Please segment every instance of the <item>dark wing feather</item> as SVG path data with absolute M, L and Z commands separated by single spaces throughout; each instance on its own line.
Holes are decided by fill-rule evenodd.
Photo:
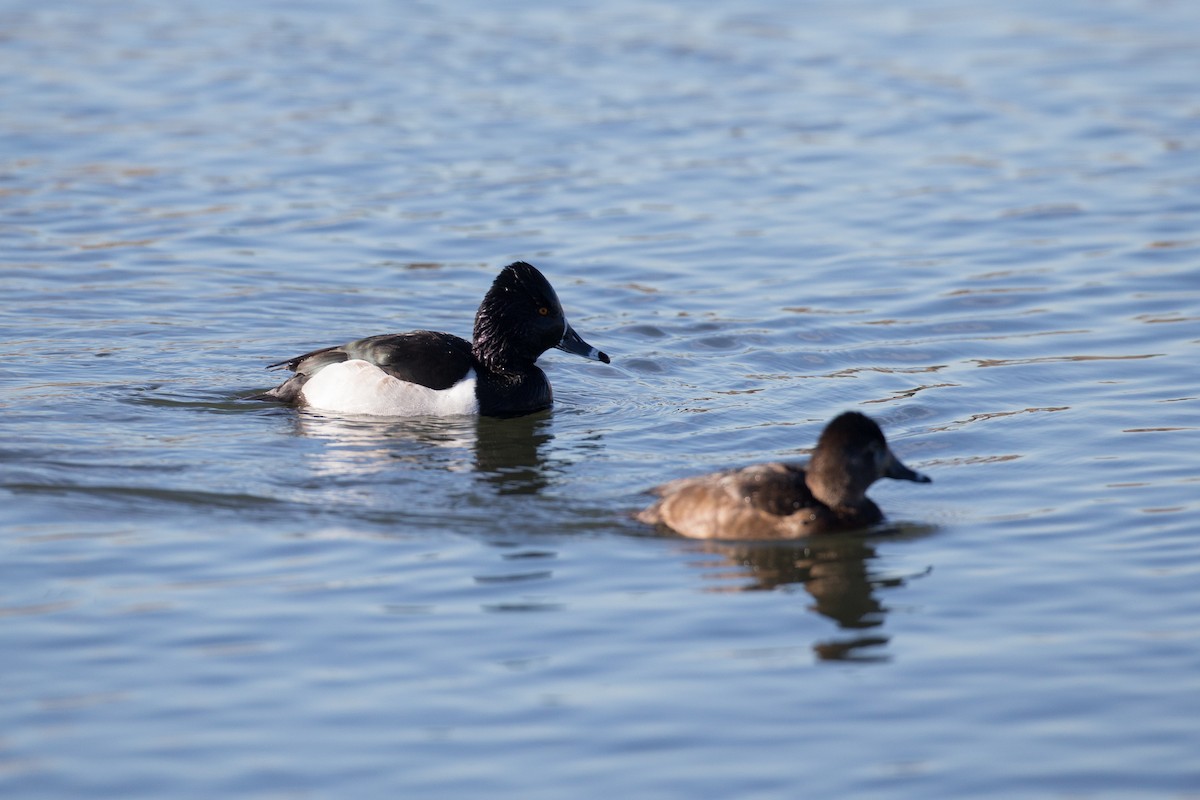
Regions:
M 726 480 L 727 491 L 743 503 L 769 514 L 781 516 L 786 516 L 819 504 L 812 494 L 806 482 L 806 474 L 803 467 L 793 464 L 776 462 L 741 469 L 730 472 Z
M 458 383 L 475 364 L 470 343 L 452 334 L 429 331 L 415 331 L 407 333 L 375 336 L 353 342 L 343 347 L 348 359 L 361 359 L 377 365 L 396 378 L 437 390 L 447 389 Z
M 320 349 L 295 357 L 268 365 L 265 369 L 272 370 L 286 367 L 290 371 L 311 375 L 323 367 L 333 363 L 338 363 L 348 360 L 343 346 L 334 346 Z
M 377 366 L 399 379 L 437 390 L 451 388 L 475 365 L 470 343 L 454 335 L 430 331 L 414 331 L 406 333 L 376 335 L 338 346 L 319 349 L 269 366 L 273 368 L 285 367 L 304 376 L 311 376 L 328 365 L 349 360 L 364 360 Z

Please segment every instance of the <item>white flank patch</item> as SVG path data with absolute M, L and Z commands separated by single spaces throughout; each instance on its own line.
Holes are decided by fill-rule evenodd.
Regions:
M 398 379 L 364 360 L 350 360 L 324 367 L 305 383 L 302 390 L 302 398 L 311 407 L 348 414 L 394 416 L 478 414 L 478 402 L 475 394 L 476 374 L 471 369 L 463 379 L 448 389 L 436 390 Z

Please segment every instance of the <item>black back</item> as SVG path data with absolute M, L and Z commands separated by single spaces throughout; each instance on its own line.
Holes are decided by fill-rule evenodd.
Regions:
M 405 333 L 378 335 L 358 340 L 343 347 L 347 359 L 359 359 L 375 364 L 398 379 L 437 390 L 448 389 L 464 378 L 475 365 L 470 343 L 452 334 L 423 330 Z
M 475 365 L 469 342 L 451 334 L 423 330 L 404 333 L 371 336 L 342 345 L 324 348 L 270 365 L 268 369 L 283 367 L 306 376 L 311 376 L 326 366 L 351 360 L 363 360 L 378 366 L 399 379 L 438 390 L 449 388 L 463 378 Z

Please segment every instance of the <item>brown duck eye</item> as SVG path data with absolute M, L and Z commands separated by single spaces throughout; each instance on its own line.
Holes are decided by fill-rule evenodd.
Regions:
M 542 316 L 546 316 L 550 313 L 548 307 L 543 306 L 538 309 L 538 313 Z

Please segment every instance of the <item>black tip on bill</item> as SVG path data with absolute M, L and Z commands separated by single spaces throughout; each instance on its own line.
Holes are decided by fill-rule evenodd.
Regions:
M 607 364 L 612 362 L 608 355 L 587 343 L 568 325 L 562 338 L 556 347 L 561 350 L 592 360 L 596 360 Z

